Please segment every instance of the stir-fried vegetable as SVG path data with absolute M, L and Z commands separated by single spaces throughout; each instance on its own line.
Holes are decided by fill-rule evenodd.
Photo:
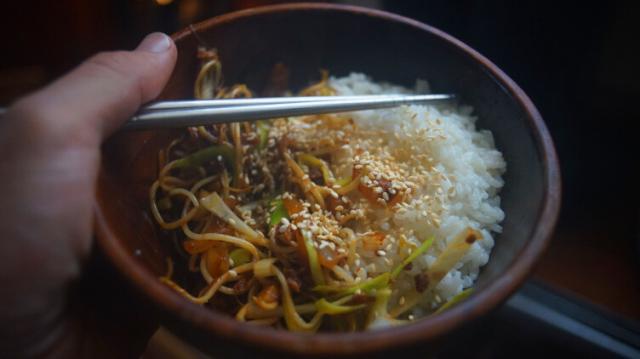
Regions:
M 317 186 L 311 181 L 309 177 L 291 157 L 287 154 L 284 155 L 287 164 L 300 183 L 303 191 L 307 196 L 308 198 L 312 200 L 323 208 L 325 207 L 325 203 L 323 195 L 319 192 Z
M 311 167 L 316 167 L 321 171 L 325 185 L 331 185 L 334 181 L 334 177 L 326 162 L 310 154 L 303 153 L 298 156 L 301 163 Z
M 467 228 L 457 235 L 447 246 L 441 254 L 437 257 L 435 262 L 424 272 L 419 274 L 416 278 L 416 283 L 424 283 L 424 288 L 417 288 L 405 296 L 405 303 L 399 306 L 392 311 L 391 316 L 396 317 L 407 311 L 417 304 L 424 294 L 427 293 L 437 286 L 447 273 L 453 269 L 453 268 L 468 251 L 475 241 L 482 239 L 481 233 L 471 228 Z
M 365 307 L 365 304 L 346 306 L 348 305 L 342 305 L 329 302 L 325 298 L 321 298 L 314 303 L 319 313 L 333 315 L 337 315 L 350 313 L 356 311 Z
M 264 237 L 250 227 L 229 208 L 218 194 L 214 192 L 203 198 L 200 201 L 203 207 L 212 212 L 222 219 L 239 232 L 247 236 L 249 240 L 258 244 L 264 244 Z
M 482 239 L 482 235 L 478 231 L 468 228 L 459 234 L 450 242 L 442 253 L 437 257 L 435 262 L 429 267 L 425 274 L 427 275 L 430 288 L 436 286 L 442 279 L 460 260 L 469 250 L 476 241 Z
M 390 273 L 384 273 L 355 285 L 344 287 L 335 286 L 327 285 L 318 285 L 314 287 L 314 291 L 321 293 L 333 293 L 338 296 L 343 296 L 358 293 L 367 293 L 379 289 L 387 287 L 389 283 L 390 277 Z
M 269 134 L 269 125 L 265 122 L 267 121 L 259 120 L 257 121 L 256 122 L 256 126 L 258 134 L 259 140 L 258 147 L 260 150 L 264 150 L 267 147 Z
M 214 242 L 214 245 L 206 251 L 206 255 L 204 257 L 204 262 L 209 275 L 213 278 L 217 278 L 229 270 L 228 249 L 225 243 Z
M 307 256 L 309 267 L 313 280 L 316 285 L 322 285 L 325 281 L 319 262 L 318 255 L 311 238 L 311 234 L 306 230 L 302 230 L 301 232 Z
M 388 312 L 388 304 L 391 294 L 391 290 L 387 288 L 376 292 L 375 302 L 372 308 L 369 313 L 367 327 L 372 329 L 377 328 L 381 328 L 398 325 L 404 323 L 405 321 L 394 319 Z
M 471 295 L 473 291 L 473 288 L 467 288 L 456 295 L 454 296 L 441 306 L 433 313 L 437 314 L 442 312 L 458 304 L 463 301 Z
M 282 199 L 276 199 L 270 202 L 270 207 L 273 208 L 269 221 L 269 225 L 272 227 L 279 224 L 283 218 L 289 218 L 289 215 Z
M 227 145 L 214 145 L 198 151 L 190 155 L 174 161 L 173 168 L 176 169 L 201 166 L 208 162 L 223 160 L 228 166 L 234 166 L 235 160 L 235 156 L 233 148 Z
M 237 248 L 230 252 L 229 257 L 230 261 L 232 262 L 232 266 L 237 266 L 245 264 L 250 262 L 251 260 L 251 254 L 246 250 L 242 248 Z
M 258 295 L 253 297 L 253 302 L 261 308 L 265 310 L 271 310 L 275 309 L 278 305 L 280 295 L 277 286 L 274 284 L 270 284 L 263 288 Z
M 431 236 L 421 244 L 421 246 L 412 252 L 405 260 L 391 272 L 391 279 L 395 279 L 402 271 L 404 269 L 417 258 L 425 253 L 432 245 L 436 237 Z
M 254 274 L 257 278 L 262 279 L 269 277 L 274 275 L 274 269 L 273 265 L 276 259 L 273 258 L 264 259 L 260 260 L 255 263 L 253 268 Z

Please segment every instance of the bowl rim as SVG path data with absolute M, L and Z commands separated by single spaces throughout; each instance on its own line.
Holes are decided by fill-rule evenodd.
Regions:
M 123 276 L 135 287 L 163 310 L 220 339 L 238 340 L 254 347 L 264 347 L 276 351 L 297 354 L 346 354 L 363 353 L 409 345 L 419 341 L 434 340 L 466 322 L 483 315 L 507 299 L 523 282 L 532 271 L 537 260 L 546 248 L 556 223 L 560 207 L 561 182 L 557 155 L 550 135 L 540 114 L 530 99 L 518 85 L 493 63 L 464 43 L 442 31 L 419 21 L 385 11 L 348 5 L 313 3 L 294 3 L 259 7 L 233 12 L 208 19 L 193 26 L 196 31 L 230 22 L 268 14 L 302 11 L 328 11 L 373 17 L 411 27 L 427 32 L 443 41 L 448 46 L 464 54 L 490 74 L 506 91 L 524 111 L 527 123 L 533 135 L 537 151 L 543 163 L 543 203 L 537 215 L 537 225 L 530 235 L 530 239 L 499 278 L 489 283 L 466 301 L 439 315 L 423 319 L 407 325 L 373 331 L 353 333 L 319 333 L 308 335 L 247 325 L 199 305 L 191 303 L 157 280 L 156 276 L 138 262 L 117 239 L 110 229 L 98 200 L 95 206 L 95 231 L 99 247 Z M 172 35 L 175 42 L 184 41 L 193 31 L 188 27 Z M 101 165 L 101 177 L 104 169 Z

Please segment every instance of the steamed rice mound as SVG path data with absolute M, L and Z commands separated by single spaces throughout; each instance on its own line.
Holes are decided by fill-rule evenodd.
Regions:
M 359 224 L 361 231 L 381 231 L 387 234 L 383 244 L 383 252 L 372 252 L 362 248 L 358 249 L 360 269 L 356 271 L 358 278 L 365 279 L 391 270 L 416 247 L 423 241 L 433 235 L 436 241 L 425 254 L 415 260 L 410 270 L 405 270 L 394 285 L 391 302 L 403 302 L 403 295 L 414 287 L 413 277 L 430 266 L 451 240 L 468 226 L 477 230 L 484 236 L 473 244 L 470 250 L 413 311 L 412 316 L 416 317 L 431 311 L 474 283 L 481 267 L 488 262 L 494 242 L 492 234 L 501 232 L 500 223 L 504 218 L 498 193 L 504 183 L 502 178 L 506 165 L 502 155 L 495 147 L 492 135 L 489 131 L 476 129 L 471 107 L 449 107 L 426 105 L 412 105 L 392 109 L 363 111 L 350 114 L 357 128 L 349 143 L 343 146 L 337 158 L 335 172 L 338 176 L 350 175 L 355 162 L 361 162 L 383 177 L 390 177 L 399 185 L 406 185 L 410 190 L 393 211 L 382 210 L 361 198 L 356 207 L 364 215 L 365 221 Z M 329 84 L 340 95 L 356 95 L 415 92 L 406 88 L 373 82 L 363 74 L 354 73 L 346 77 L 331 78 Z M 415 90 L 418 94 L 428 92 L 428 83 L 418 80 Z

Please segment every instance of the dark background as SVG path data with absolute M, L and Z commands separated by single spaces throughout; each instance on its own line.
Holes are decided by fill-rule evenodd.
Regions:
M 577 301 L 586 300 L 606 311 L 631 320 L 640 320 L 640 266 L 638 166 L 636 141 L 640 111 L 640 60 L 637 35 L 638 12 L 632 2 L 574 2 L 438 0 L 409 1 L 343 1 L 341 2 L 381 8 L 420 20 L 443 30 L 462 40 L 494 62 L 520 85 L 539 108 L 555 141 L 561 162 L 563 179 L 563 206 L 556 234 L 548 251 L 541 261 L 535 277 Z M 97 51 L 134 47 L 145 34 L 154 31 L 173 32 L 190 24 L 218 14 L 253 6 L 283 2 L 279 1 L 181 0 L 69 0 L 65 1 L 8 1 L 3 4 L 0 16 L 0 29 L 3 35 L 0 60 L 0 105 L 7 105 L 18 96 L 45 84 Z

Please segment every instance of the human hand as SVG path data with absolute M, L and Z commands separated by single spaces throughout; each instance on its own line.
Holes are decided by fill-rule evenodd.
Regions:
M 89 59 L 71 72 L 43 89 L 17 101 L 0 121 L 0 206 L 2 215 L 0 221 L 0 357 L 25 356 L 92 357 L 90 345 L 83 338 L 91 328 L 70 324 L 78 320 L 72 306 L 83 301 L 71 293 L 73 283 L 80 278 L 91 249 L 95 181 L 99 167 L 101 143 L 143 104 L 158 96 L 170 75 L 176 60 L 176 48 L 171 39 L 163 34 L 155 33 L 146 37 L 136 50 L 101 53 Z

